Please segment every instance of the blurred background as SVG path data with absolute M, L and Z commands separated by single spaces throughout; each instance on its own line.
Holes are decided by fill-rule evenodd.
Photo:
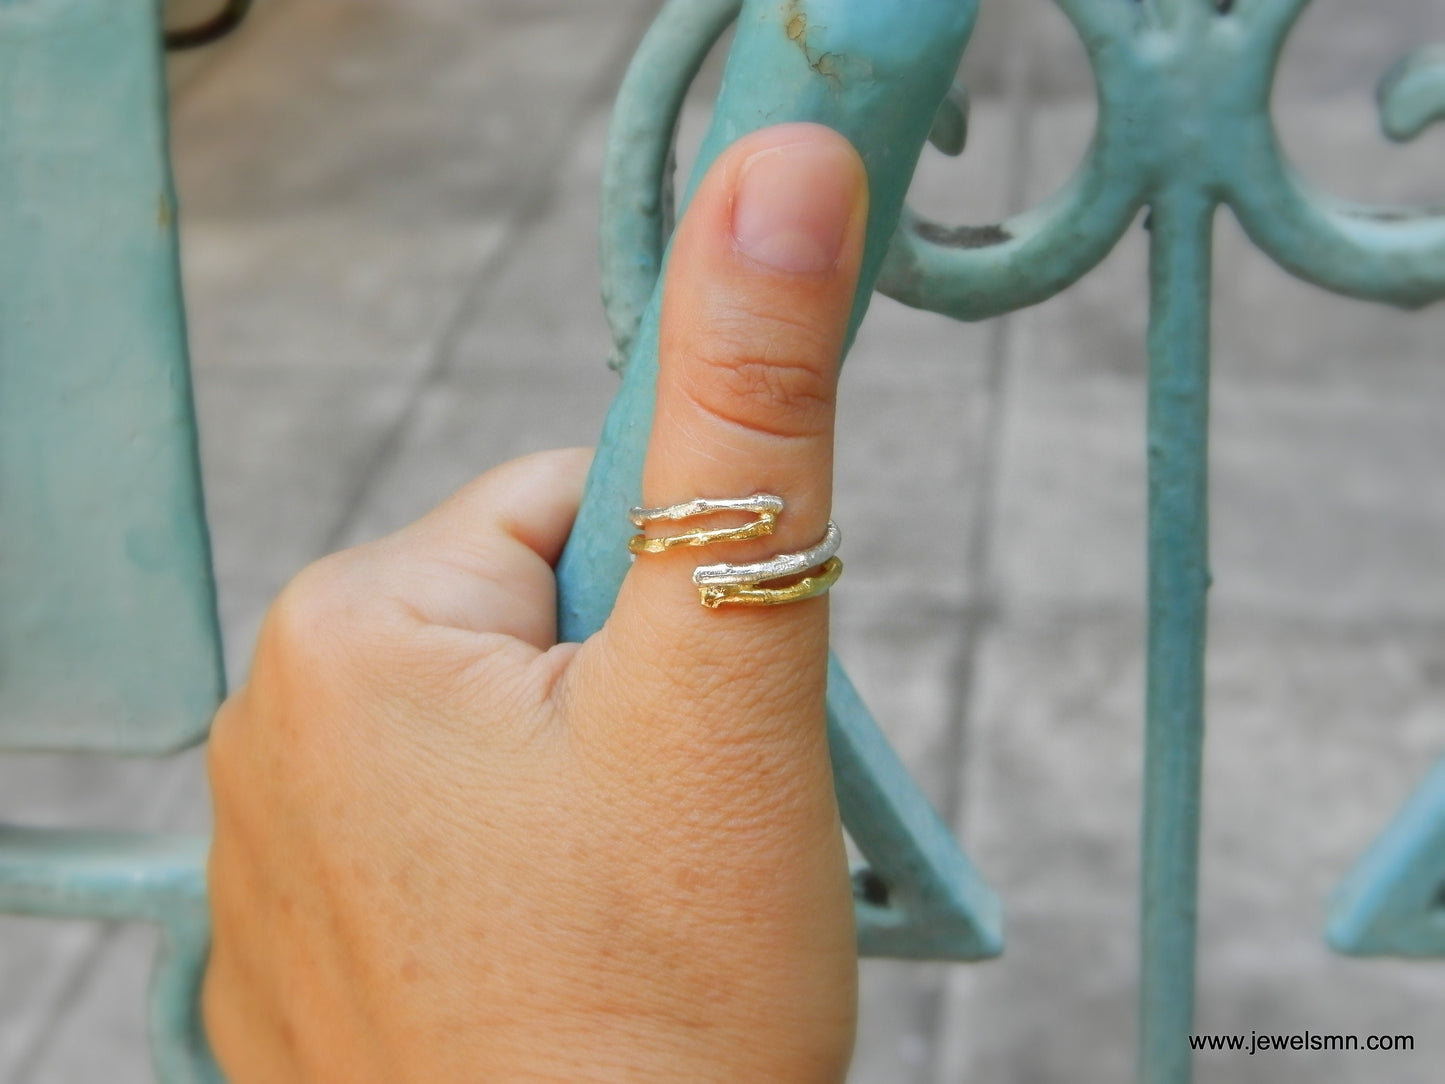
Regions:
M 306 561 L 401 526 L 478 472 L 526 451 L 594 441 L 614 386 L 596 268 L 597 182 L 611 97 L 658 0 L 265 0 L 224 44 L 171 59 L 173 142 L 204 463 L 232 685 L 240 682 L 267 602 Z M 855 1082 L 1115 1084 L 1130 1077 L 1134 1042 L 1143 593 L 1145 232 L 1135 228 L 1108 262 L 1063 297 L 1008 319 L 966 326 L 877 299 L 843 379 L 836 517 L 848 533 L 849 573 L 834 594 L 835 646 L 895 744 L 1006 904 L 1008 947 L 1002 960 L 970 967 L 866 961 Z M 1199 1082 L 1438 1082 L 1445 1062 L 1445 963 L 1339 960 L 1320 940 L 1327 895 L 1445 747 L 1445 309 L 1409 315 L 1325 295 L 1274 268 L 1219 215 L 1212 483 L 1215 575 L 1201 911 L 1199 1031 L 1414 1034 L 1415 1054 L 1200 1055 Z M 1079 162 L 1095 116 L 1089 67 L 1073 31 L 1048 0 L 987 0 L 963 70 L 974 101 L 970 146 L 960 160 L 926 151 L 913 198 L 942 221 L 984 224 L 1046 198 Z M 1445 131 L 1397 149 L 1378 136 L 1373 84 L 1404 50 L 1445 36 L 1445 6 L 1435 0 L 1316 0 L 1289 45 L 1275 103 L 1284 146 L 1305 176 L 1344 197 L 1437 204 L 1445 191 Z M 0 922 L 0 1080 L 15 1084 L 149 1081 L 143 994 L 155 936 L 145 928 L 3 918 Z M 157 763 L 35 756 L 0 758 L 0 820 L 205 830 L 208 809 L 199 752 Z M 684 162 L 701 138 L 717 62 L 700 79 L 680 137 Z M 181 24 L 211 9 L 186 0 L 169 13 Z M 951 499 L 924 515 L 916 502 L 937 491 Z

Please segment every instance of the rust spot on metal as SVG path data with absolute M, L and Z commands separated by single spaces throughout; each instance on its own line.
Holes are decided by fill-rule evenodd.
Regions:
M 838 54 L 815 49 L 810 46 L 808 40 L 809 22 L 806 13 L 801 10 L 801 0 L 788 0 L 783 13 L 789 16 L 784 25 L 786 37 L 800 48 L 811 70 L 835 83 L 841 83 L 845 58 Z
M 918 236 L 925 240 L 948 247 L 970 249 L 989 247 L 1011 241 L 1014 236 L 1001 225 L 946 227 L 930 222 L 919 222 L 915 228 Z
M 853 889 L 855 898 L 860 899 L 876 907 L 885 907 L 889 905 L 890 895 L 888 885 L 872 868 L 864 868 L 853 874 Z
M 1388 223 L 1417 221 L 1437 218 L 1445 213 L 1445 204 L 1427 206 L 1422 208 L 1360 207 L 1350 209 L 1351 216 L 1362 220 Z

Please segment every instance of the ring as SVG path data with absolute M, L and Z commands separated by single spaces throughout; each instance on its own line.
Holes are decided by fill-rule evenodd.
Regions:
M 678 546 L 701 546 L 722 541 L 742 541 L 772 534 L 784 504 L 781 498 L 766 494 L 759 494 L 749 498 L 716 500 L 698 499 L 662 508 L 651 509 L 633 508 L 628 515 L 632 523 L 639 528 L 656 521 L 674 521 L 725 511 L 743 511 L 757 513 L 758 519 L 741 527 L 687 532 L 678 535 L 650 538 L 640 533 L 629 540 L 629 549 L 633 554 L 660 553 Z
M 692 575 L 704 607 L 778 605 L 813 598 L 826 593 L 840 577 L 844 564 L 835 556 L 841 542 L 841 531 L 830 519 L 821 541 L 803 551 L 778 555 L 763 561 L 744 564 L 721 563 L 699 566 Z M 635 555 L 661 553 L 678 546 L 703 546 L 719 542 L 739 541 L 771 535 L 785 504 L 781 498 L 770 494 L 758 494 L 744 499 L 697 499 L 661 508 L 632 508 L 628 516 L 637 528 L 661 521 L 671 522 L 727 511 L 755 512 L 757 519 L 740 527 L 686 531 L 676 535 L 650 538 L 640 533 L 629 540 L 629 550 Z
M 814 575 L 805 576 L 784 587 L 766 587 L 759 583 L 699 585 L 702 604 L 710 609 L 728 605 L 776 605 L 810 599 L 826 593 L 840 577 L 843 567 L 842 561 L 835 557 L 827 560 Z M 714 567 L 726 569 L 734 566 L 720 565 Z

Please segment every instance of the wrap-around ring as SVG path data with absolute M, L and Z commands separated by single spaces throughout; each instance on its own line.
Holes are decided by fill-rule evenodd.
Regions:
M 764 561 L 742 564 L 720 563 L 696 567 L 692 577 L 705 607 L 777 605 L 816 597 L 827 592 L 842 574 L 842 562 L 835 556 L 842 539 L 837 525 L 829 520 L 822 540 L 803 551 L 777 555 Z M 738 511 L 756 513 L 757 519 L 738 527 L 687 531 L 676 535 L 650 538 L 640 533 L 628 541 L 632 554 L 657 554 L 679 546 L 703 546 L 721 542 L 742 541 L 772 534 L 785 504 L 781 498 L 770 494 L 758 494 L 748 498 L 712 500 L 698 499 L 660 508 L 632 508 L 628 517 L 638 527 L 661 521 L 676 521 L 723 512 Z

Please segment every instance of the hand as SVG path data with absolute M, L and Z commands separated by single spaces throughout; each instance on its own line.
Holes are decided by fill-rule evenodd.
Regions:
M 261 633 L 250 680 L 219 711 L 209 747 L 216 825 L 209 874 L 215 937 L 202 1000 L 208 1033 L 231 1084 L 334 1081 L 830 1081 L 845 1075 L 856 1016 L 856 958 L 849 878 L 827 752 L 824 709 L 827 599 L 771 607 L 704 610 L 689 575 L 698 563 L 751 560 L 808 547 L 822 536 L 830 508 L 835 378 L 863 242 L 867 188 L 861 160 L 841 136 L 814 125 L 790 125 L 751 134 L 720 157 L 698 190 L 673 244 L 665 293 L 657 410 L 644 476 L 644 504 L 775 492 L 788 502 L 773 537 L 638 558 L 605 628 L 583 644 L 556 644 L 554 567 L 576 512 L 589 455 L 581 449 L 540 454 L 499 466 L 399 534 L 328 557 L 302 572 L 274 604 Z

